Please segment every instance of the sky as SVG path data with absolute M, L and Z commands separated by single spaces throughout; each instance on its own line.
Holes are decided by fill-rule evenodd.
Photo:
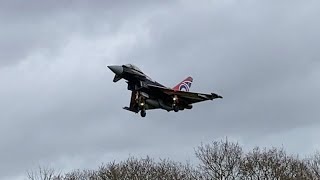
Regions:
M 194 151 L 198 145 L 227 138 L 240 143 L 247 151 L 256 146 L 269 147 L 283 147 L 290 153 L 303 155 L 308 155 L 320 149 L 320 125 L 319 121 L 320 93 L 320 25 L 318 21 L 320 14 L 320 1 L 280 0 L 257 1 L 249 0 L 209 0 L 193 1 L 189 0 L 139 1 L 102 1 L 82 0 L 78 1 L 2 0 L 0 6 L 0 179 L 23 179 L 28 171 L 39 166 L 49 166 L 61 172 L 86 168 L 93 169 L 104 163 L 115 160 L 120 161 L 130 156 L 143 157 L 149 155 L 154 158 L 168 158 L 182 162 L 195 160 Z M 153 79 L 171 88 L 188 76 L 192 76 L 194 80 L 191 90 L 197 92 L 215 92 L 225 98 L 196 104 L 193 109 L 177 113 L 159 110 L 149 111 L 146 118 L 141 118 L 139 114 L 124 111 L 122 107 L 129 105 L 130 94 L 124 81 L 112 82 L 114 74 L 105 66 L 133 63 Z

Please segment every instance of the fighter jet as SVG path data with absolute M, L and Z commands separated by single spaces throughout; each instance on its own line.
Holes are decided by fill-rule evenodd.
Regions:
M 186 109 L 192 109 L 193 105 L 192 104 L 204 101 L 211 100 L 218 98 L 222 98 L 223 97 L 214 93 L 206 94 L 193 92 L 189 92 L 193 79 L 192 77 L 188 77 L 176 86 L 172 88 L 167 87 L 153 80 L 134 65 L 130 64 L 124 65 L 118 65 L 106 66 L 115 74 L 113 82 L 117 82 L 122 79 L 125 79 L 128 85 L 127 88 L 128 90 L 132 91 L 130 104 L 129 107 L 124 107 L 123 109 L 136 113 L 140 113 L 142 117 L 146 117 L 146 111 L 154 109 L 162 109 L 168 111 L 172 111 L 177 112 Z

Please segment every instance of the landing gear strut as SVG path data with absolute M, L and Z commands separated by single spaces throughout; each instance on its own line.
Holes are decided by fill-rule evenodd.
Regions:
M 178 101 L 178 97 L 175 95 L 173 98 L 173 109 L 176 113 L 177 112 L 180 110 L 178 106 L 177 105 Z
M 135 100 L 137 107 L 140 111 L 141 118 L 142 117 L 146 117 L 146 110 L 145 103 L 145 99 L 142 95 L 141 96 L 139 91 L 138 90 L 135 94 Z

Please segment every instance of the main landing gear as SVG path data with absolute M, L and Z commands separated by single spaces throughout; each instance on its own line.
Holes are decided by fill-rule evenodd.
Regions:
M 178 105 L 177 106 L 178 102 L 178 97 L 175 95 L 173 98 L 173 105 L 172 105 L 174 112 L 178 112 L 180 109 Z
M 174 105 L 173 108 L 174 112 L 178 112 L 179 111 L 179 107 L 176 105 Z
M 139 91 L 137 91 L 135 95 L 135 101 L 137 105 L 139 110 L 140 110 L 140 113 L 141 117 L 146 117 L 145 100 L 143 96 L 141 96 Z
M 141 117 L 146 117 L 146 110 L 142 109 L 140 112 Z

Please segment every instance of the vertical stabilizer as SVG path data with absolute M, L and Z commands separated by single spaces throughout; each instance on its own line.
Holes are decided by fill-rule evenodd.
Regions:
M 191 77 L 189 77 L 187 78 L 173 88 L 173 90 L 178 91 L 185 91 L 189 92 L 190 89 L 193 81 L 193 78 Z

